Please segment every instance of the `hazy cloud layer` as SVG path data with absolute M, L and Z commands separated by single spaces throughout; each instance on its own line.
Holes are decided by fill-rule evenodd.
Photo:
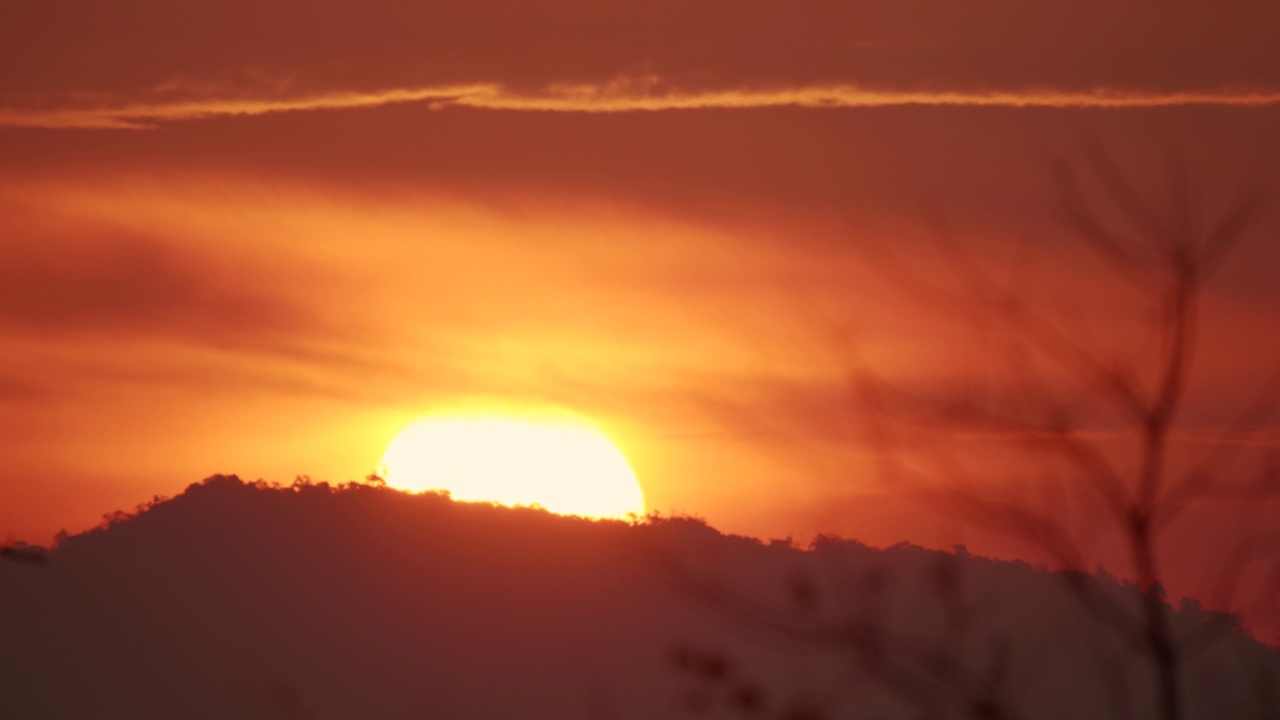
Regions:
M 1073 243 L 1057 210 L 1051 171 L 1055 159 L 1078 161 L 1082 126 L 1096 128 L 1153 204 L 1164 202 L 1166 148 L 1186 147 L 1212 213 L 1251 180 L 1277 181 L 1276 108 L 1178 107 L 1136 111 L 929 107 L 838 109 L 786 108 L 666 113 L 525 113 L 403 104 L 334 112 L 288 113 L 165 124 L 154 132 L 67 133 L 11 128 L 0 133 L 9 206 L 0 216 L 0 246 L 15 280 L 5 298 L 13 384 L 83 399 L 73 408 L 27 407 L 11 421 L 38 419 L 50 447 L 20 449 L 19 466 L 32 470 L 94 435 L 110 437 L 122 467 L 148 471 L 146 438 L 159 436 L 184 454 L 161 463 L 177 475 L 228 469 L 284 480 L 301 471 L 338 480 L 364 476 L 399 427 L 434 403 L 468 393 L 565 401 L 624 427 L 619 435 L 659 508 L 704 512 L 727 525 L 742 521 L 758 532 L 792 532 L 759 519 L 749 505 L 820 507 L 831 486 L 808 476 L 811 454 L 849 439 L 827 420 L 841 405 L 840 364 L 825 341 L 835 321 L 857 325 L 879 370 L 918 389 L 982 364 L 985 346 L 946 309 L 913 300 L 880 263 L 891 252 L 927 282 L 952 282 L 937 251 L 938 217 L 946 216 L 976 253 L 1024 247 L 1030 268 L 993 258 L 1001 277 L 1026 275 L 1049 300 L 1076 295 L 1077 319 L 1107 339 L 1132 340 L 1130 298 L 1093 281 L 1107 276 Z M 1190 417 L 1207 431 L 1232 419 L 1277 350 L 1271 215 L 1212 286 L 1194 388 L 1207 409 Z M 6 489 L 0 523 L 42 536 L 81 523 Z M 762 464 L 754 444 L 761 416 L 786 427 Z M 865 481 L 840 454 L 822 470 L 862 488 Z M 814 388 L 819 402 L 794 402 L 786 387 Z M 126 505 L 139 495 L 135 486 L 120 486 L 112 502 Z M 242 407 L 257 407 L 262 428 L 247 430 Z M 113 336 L 148 345 L 103 348 Z M 1114 221 L 1104 191 L 1088 189 Z M 319 411 L 303 398 L 334 399 Z M 923 534 L 935 519 L 915 516 Z
M 197 251 L 185 253 L 173 242 L 127 237 L 63 239 L 36 236 L 8 242 L 0 248 L 0 323 L 9 332 L 64 335 L 87 334 L 122 338 L 148 336 L 248 345 L 293 334 L 313 326 L 298 310 L 227 268 L 219 272 L 209 257 Z

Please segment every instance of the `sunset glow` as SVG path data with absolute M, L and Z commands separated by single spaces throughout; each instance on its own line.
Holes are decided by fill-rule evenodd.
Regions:
M 453 417 L 446 416 L 421 420 L 403 431 L 390 445 L 382 460 L 380 473 L 391 487 L 411 491 L 447 491 L 454 500 L 491 502 L 512 506 L 536 506 L 561 514 L 600 518 L 623 518 L 645 514 L 644 498 L 634 473 L 620 450 L 603 433 L 587 424 L 558 421 L 539 421 L 499 416 Z
M 234 492 L 300 508 L 294 531 L 278 530 L 279 564 L 253 558 L 246 569 L 273 581 L 306 554 L 321 574 L 335 554 L 390 543 L 368 557 L 369 576 L 390 578 L 374 597 L 418 621 L 419 599 L 394 596 L 409 558 L 451 566 L 473 550 L 405 511 L 542 527 L 581 527 L 605 537 L 658 537 L 664 519 L 700 519 L 719 532 L 759 541 L 839 537 L 886 549 L 902 544 L 1115 578 L 1240 617 L 1243 630 L 1280 643 L 1280 285 L 1280 1 L 1185 2 L 900 0 L 527 2 L 62 0 L 0 4 L 0 537 L 46 549 L 50 567 L 116 568 L 76 551 L 79 536 L 101 532 L 132 554 L 133 526 L 110 522 L 160 507 L 147 521 L 204 536 L 167 518 L 202 507 L 232 527 L 275 528 L 256 514 L 217 515 Z M 49 705 L 39 717 L 433 717 L 446 699 L 461 717 L 567 716 L 570 706 L 528 696 L 514 677 L 477 675 L 529 710 L 492 713 L 442 695 L 451 664 L 367 663 L 406 696 L 336 708 L 321 692 L 360 688 L 273 664 L 277 648 L 206 647 L 168 629 L 151 634 L 222 662 L 205 677 L 239 684 L 249 660 L 264 683 L 294 682 L 306 708 L 201 707 L 171 646 L 139 646 L 175 677 L 124 664 L 112 669 L 193 702 L 149 716 L 78 691 L 126 694 L 110 676 L 47 671 L 44 658 L 81 656 L 33 635 L 41 628 L 99 642 L 54 596 L 84 599 L 79 612 L 110 619 L 115 605 L 157 608 L 162 573 L 141 584 L 112 571 L 120 587 L 68 585 L 63 595 L 0 574 L 0 613 L 15 592 L 55 614 L 21 623 L 32 650 L 0 657 L 33 673 L 32 702 L 83 702 L 86 712 Z M 289 609 L 297 595 L 344 603 L 348 577 L 316 575 L 263 602 Z M 584 693 L 650 685 L 595 672 L 596 656 L 565 650 Z M 242 588 L 243 577 L 215 579 L 191 562 L 193 590 L 174 597 L 247 608 L 202 587 Z M 1153 601 L 1115 614 L 1145 619 L 1116 638 L 1159 638 L 1165 622 Z M 789 713 L 790 676 L 741 710 L 772 718 Z M 560 608 L 560 577 L 528 571 L 524 580 Z M 601 616 L 572 626 L 630 652 Z M 296 619 L 326 629 L 351 610 L 336 605 Z M 380 638 L 411 637 L 390 626 L 360 654 L 337 641 L 347 657 L 381 658 Z M 591 712 L 645 720 L 641 700 Z M 0 718 L 33 716 L 8 704 L 16 675 L 0 694 Z M 618 605 L 618 616 L 648 623 L 667 614 Z M 319 659 L 291 630 L 271 637 Z M 497 605 L 472 618 L 481 629 L 507 610 Z M 151 547 L 186 557 L 159 529 Z M 1121 657 L 1137 679 L 1159 673 Z M 1156 702 L 1137 691 L 1131 718 Z M 1038 600 L 995 591 L 1015 608 Z M 389 533 L 387 512 L 414 531 Z M 937 717 L 940 703 L 900 717 Z M 330 523 L 361 531 L 339 542 Z

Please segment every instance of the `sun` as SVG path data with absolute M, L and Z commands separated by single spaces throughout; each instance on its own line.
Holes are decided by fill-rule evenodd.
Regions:
M 389 444 L 378 471 L 389 486 L 408 491 L 447 491 L 454 500 L 492 502 L 512 506 L 539 506 L 554 513 L 597 518 L 625 518 L 632 514 L 640 517 L 645 513 L 644 496 L 634 473 L 621 451 L 604 433 L 587 421 L 572 417 L 549 417 L 531 418 L 495 415 L 446 416 L 427 417 L 406 428 Z

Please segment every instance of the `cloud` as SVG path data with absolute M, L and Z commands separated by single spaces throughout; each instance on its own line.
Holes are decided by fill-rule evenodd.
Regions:
M 256 290 L 233 272 L 221 273 L 208 253 L 181 250 L 178 244 L 140 237 L 109 235 L 85 238 L 26 237 L 10 240 L 0 247 L 0 323 L 7 331 L 35 335 L 93 335 L 123 337 L 153 336 L 224 343 L 256 342 L 297 332 L 312 323 L 294 307 L 264 291 Z
M 48 394 L 48 388 L 17 375 L 7 373 L 0 376 L 0 403 L 34 401 L 44 399 Z
M 109 99 L 92 105 L 71 104 L 50 108 L 0 108 L 0 126 L 58 129 L 146 129 L 165 122 L 232 116 L 254 116 L 275 113 L 369 108 L 408 103 L 428 103 L 432 108 L 464 107 L 490 110 L 574 113 L 617 113 L 720 109 L 811 108 L 861 108 L 914 106 L 1101 109 L 1132 109 L 1201 106 L 1266 107 L 1280 105 L 1280 89 L 1237 89 L 1169 91 L 1099 89 L 1078 91 L 1047 89 L 1003 90 L 920 90 L 874 89 L 845 84 L 828 84 L 754 88 L 750 87 L 688 90 L 667 85 L 660 78 L 621 78 L 600 84 L 554 83 L 537 92 L 517 90 L 495 83 L 453 86 L 329 92 L 278 97 L 211 97 L 146 101 Z
M 151 207 L 120 180 L 106 197 L 77 196 L 74 188 L 41 190 L 32 184 L 26 197 L 9 185 L 0 232 L 0 329 L 9 350 L 9 366 L 0 377 L 0 401 L 47 400 L 85 402 L 124 387 L 136 395 L 162 388 L 217 389 L 224 395 L 251 390 L 267 396 L 303 396 L 347 401 L 385 396 L 422 380 L 427 361 L 410 365 L 386 357 L 363 319 L 350 316 L 351 299 L 329 274 L 316 272 L 297 254 L 271 249 L 269 240 L 280 228 L 250 228 L 245 205 L 223 213 L 230 224 L 209 238 L 199 232 L 200 216 L 190 206 L 175 210 L 167 224 L 164 208 Z
M 1107 0 L 1013 4 L 997 0 L 896 2 L 889 0 L 806 0 L 755 6 L 750 13 L 728 0 L 709 0 L 692 5 L 678 0 L 623 0 L 603 6 L 587 0 L 559 0 L 546 4 L 506 0 L 424 4 L 407 0 L 334 1 L 318 5 L 300 0 L 158 3 L 151 0 L 64 0 L 46 3 L 7 3 L 0 11 L 0 103 L 12 108 L 20 98 L 37 101 L 54 93 L 138 92 L 179 81 L 222 82 L 241 87 L 261 82 L 319 95 L 339 88 L 419 88 L 491 83 L 528 90 L 558 82 L 600 84 L 615 76 L 654 73 L 707 87 L 732 88 L 837 84 L 903 90 L 928 86 L 963 92 L 1037 87 L 1084 93 L 1095 87 L 1121 87 L 1163 92 L 1230 87 L 1276 87 L 1279 82 L 1272 29 L 1280 22 L 1280 8 L 1267 0 L 1132 2 L 1118 6 Z
M 337 92 L 282 98 L 252 98 L 236 97 L 172 100 L 161 102 L 128 102 L 113 104 L 109 101 L 102 105 L 48 109 L 0 109 L 0 126 L 56 128 L 137 129 L 147 128 L 164 121 L 189 120 L 222 116 L 253 116 L 273 113 L 315 110 L 337 110 L 374 107 L 410 102 L 449 103 L 468 96 L 490 92 L 485 86 L 415 89 L 394 89 L 365 92 Z

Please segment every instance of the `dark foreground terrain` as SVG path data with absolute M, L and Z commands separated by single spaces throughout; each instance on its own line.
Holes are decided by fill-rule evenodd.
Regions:
M 1094 718 L 1151 716 L 1149 676 L 1139 654 L 1072 599 L 1060 572 L 904 545 L 879 551 L 851 541 L 822 540 L 809 549 L 722 535 L 698 521 L 595 522 L 529 510 L 456 503 L 437 495 L 413 496 L 373 486 L 271 488 L 216 476 L 148 509 L 62 541 L 43 562 L 0 562 L 0 718 L 522 718 L 817 717 L 878 718 L 961 717 Z M 1183 601 L 1173 618 L 1187 644 L 1182 702 L 1190 718 L 1280 717 L 1280 653 L 1241 634 L 1232 620 Z M 1107 577 L 1086 577 L 1090 590 L 1121 608 L 1136 604 L 1137 590 Z

